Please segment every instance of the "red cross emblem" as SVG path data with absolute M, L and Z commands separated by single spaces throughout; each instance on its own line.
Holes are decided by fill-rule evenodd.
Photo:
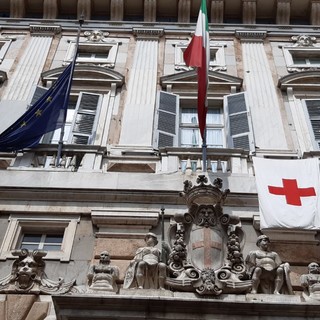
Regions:
M 268 189 L 271 194 L 278 195 L 284 195 L 286 199 L 287 204 L 298 206 L 301 206 L 301 197 L 305 197 L 316 196 L 316 193 L 314 188 L 313 187 L 303 188 L 299 188 L 296 179 L 282 179 L 283 185 L 283 187 L 269 186 L 268 185 Z

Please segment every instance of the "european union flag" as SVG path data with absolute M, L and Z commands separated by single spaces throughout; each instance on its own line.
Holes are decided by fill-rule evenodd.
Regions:
M 4 152 L 17 151 L 26 148 L 36 146 L 44 134 L 62 127 L 65 121 L 65 116 L 68 105 L 68 100 L 65 96 L 69 95 L 69 80 L 73 72 L 73 64 L 71 63 L 63 72 L 50 89 L 33 105 L 13 124 L 0 135 L 0 152 Z

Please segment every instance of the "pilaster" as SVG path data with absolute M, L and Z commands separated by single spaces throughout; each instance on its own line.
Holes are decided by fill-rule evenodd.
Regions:
M 10 18 L 22 18 L 25 16 L 25 12 L 26 8 L 25 9 L 26 3 L 28 1 L 22 0 L 10 0 Z
M 155 109 L 157 83 L 159 44 L 159 38 L 163 33 L 163 29 L 156 29 L 134 28 L 133 32 L 136 38 L 133 60 L 130 70 L 128 82 L 127 93 L 122 123 L 122 129 L 120 139 L 120 145 L 131 145 L 147 147 L 152 146 L 154 107 Z
M 191 1 L 189 0 L 179 0 L 178 7 L 178 22 L 183 23 L 189 23 L 190 21 L 190 15 Z
M 255 24 L 256 22 L 256 0 L 243 0 L 243 23 L 246 24 Z
M 224 0 L 212 0 L 211 5 L 211 23 L 223 23 L 224 13 Z
M 144 21 L 147 22 L 155 22 L 156 20 L 156 10 L 157 0 L 144 0 Z
M 285 25 L 289 25 L 290 23 L 290 14 L 291 4 L 291 0 L 278 0 L 277 3 L 277 4 L 276 23 L 279 24 Z
M 77 18 L 80 19 L 80 17 L 83 17 L 84 20 L 90 20 L 91 18 L 91 4 L 92 6 L 91 0 L 78 0 L 77 9 Z
M 46 19 L 56 19 L 58 15 L 58 7 L 57 0 L 44 0 L 43 5 L 43 18 Z
M 124 12 L 124 1 L 122 0 L 111 0 L 110 11 L 110 20 L 113 21 L 121 21 L 123 20 Z
M 311 1 L 310 21 L 310 24 L 313 25 L 320 25 L 320 1 L 318 0 L 315 0 Z

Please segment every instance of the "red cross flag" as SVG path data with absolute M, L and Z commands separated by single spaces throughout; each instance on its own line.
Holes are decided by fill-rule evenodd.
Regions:
M 270 228 L 287 228 L 310 229 L 319 229 L 320 225 L 319 210 L 320 206 L 319 199 L 320 186 L 319 161 L 317 158 L 298 160 L 274 160 L 255 157 L 253 160 L 260 208 L 260 216 L 261 220 L 260 225 L 261 229 Z

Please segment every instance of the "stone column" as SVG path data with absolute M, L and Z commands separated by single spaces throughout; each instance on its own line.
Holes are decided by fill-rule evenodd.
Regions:
M 26 1 L 24 0 L 10 0 L 10 18 L 23 18 L 25 15 L 25 7 Z
M 144 29 L 136 28 L 134 32 L 136 39 L 135 47 L 132 64 L 130 68 L 127 89 L 127 95 L 123 115 L 120 139 L 120 145 L 129 146 L 152 147 L 154 115 L 156 99 L 158 64 L 158 54 L 159 38 L 163 33 L 163 29 Z
M 113 21 L 121 21 L 123 20 L 124 12 L 124 1 L 122 0 L 111 0 L 110 11 L 110 20 Z
M 156 10 L 157 0 L 144 0 L 144 21 L 147 22 L 155 22 L 156 20 Z
M 224 17 L 224 0 L 212 0 L 211 5 L 211 23 L 223 23 Z
M 178 22 L 183 23 L 189 23 L 190 21 L 190 15 L 191 1 L 189 0 L 179 0 L 178 7 Z
M 90 20 L 91 18 L 91 0 L 78 0 L 77 11 L 77 17 L 79 20 L 81 16 L 82 16 L 84 20 Z
M 256 22 L 256 0 L 243 0 L 243 17 L 242 19 L 244 24 L 255 24 Z
M 320 25 L 320 1 L 318 0 L 313 0 L 312 2 L 311 0 L 311 5 L 310 20 L 310 24 L 313 25 Z
M 289 25 L 290 23 L 290 16 L 291 0 L 278 0 L 277 3 L 276 24 L 286 25 Z
M 57 0 L 44 0 L 43 7 L 43 18 L 46 19 L 56 19 L 58 15 L 58 7 Z
M 257 124 L 254 128 L 255 142 L 260 149 L 287 149 L 287 144 L 285 136 L 280 108 L 280 103 L 278 99 L 275 80 L 272 75 L 272 63 L 268 58 L 266 51 L 268 48 L 268 43 L 263 43 L 266 36 L 266 32 L 260 31 L 238 31 L 237 36 L 241 42 L 242 53 L 244 73 L 244 85 L 246 89 L 248 102 L 253 125 Z M 278 138 L 274 142 L 274 137 Z

